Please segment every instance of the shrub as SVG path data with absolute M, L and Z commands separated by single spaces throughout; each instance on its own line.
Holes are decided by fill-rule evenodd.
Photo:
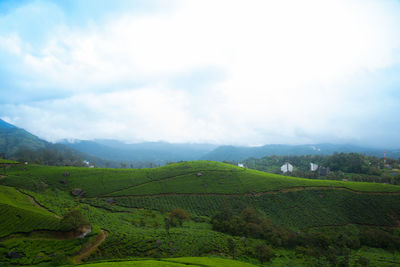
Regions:
M 188 213 L 185 210 L 181 209 L 177 209 L 173 211 L 169 214 L 170 220 L 172 226 L 178 226 L 176 225 L 182 226 L 183 222 L 183 221 L 191 219 Z
M 81 227 L 84 226 L 88 226 L 90 225 L 84 218 L 82 214 L 79 210 L 73 210 L 64 215 L 61 221 L 61 228 L 66 231 L 72 230 L 76 230 Z

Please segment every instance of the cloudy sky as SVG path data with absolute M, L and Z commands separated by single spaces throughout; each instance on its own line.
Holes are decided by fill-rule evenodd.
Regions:
M 299 144 L 327 142 L 386 147 L 400 147 L 400 0 L 284 0 L 274 1 L 256 0 L 234 1 L 230 0 L 134 1 L 67 0 L 51 1 L 0 1 L 0 117 L 47 140 L 104 138 L 124 140 L 128 142 L 157 141 L 252 145 L 279 143 Z

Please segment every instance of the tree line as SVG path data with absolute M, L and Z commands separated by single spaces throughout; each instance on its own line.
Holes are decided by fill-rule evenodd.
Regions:
M 395 184 L 400 184 L 400 173 L 398 170 L 400 167 L 400 159 L 393 159 L 389 158 L 385 159 L 356 153 L 335 153 L 332 155 L 314 155 L 292 156 L 267 156 L 259 159 L 255 158 L 249 158 L 243 161 L 244 165 L 249 168 L 267 172 L 277 173 L 281 173 L 280 167 L 287 162 L 291 163 L 294 167 L 294 172 L 284 174 L 297 177 L 324 179 L 330 179 L 341 180 L 346 179 L 352 181 L 377 182 Z M 310 164 L 312 162 L 330 170 L 326 173 L 310 170 Z M 226 162 L 236 165 L 238 162 Z

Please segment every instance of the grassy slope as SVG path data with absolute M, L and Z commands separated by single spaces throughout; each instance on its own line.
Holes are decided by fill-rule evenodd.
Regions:
M 316 180 L 288 177 L 252 170 L 239 168 L 234 166 L 216 162 L 206 161 L 196 161 L 192 162 L 184 162 L 157 168 L 149 169 L 96 169 L 65 167 L 53 167 L 33 165 L 28 167 L 27 171 L 22 171 L 22 167 L 14 167 L 10 169 L 9 176 L 0 180 L 0 184 L 24 188 L 35 192 L 43 187 L 57 188 L 61 190 L 70 190 L 74 188 L 82 188 L 86 193 L 86 197 L 137 195 L 171 193 L 209 193 L 232 194 L 258 192 L 273 191 L 296 187 L 341 187 L 356 191 L 369 192 L 400 192 L 400 186 L 370 183 L 347 182 L 324 180 Z M 67 179 L 67 185 L 60 183 L 60 179 Z M 62 175 L 66 172 L 70 172 L 69 178 Z M 195 174 L 199 172 L 203 174 L 199 177 Z
M 12 233 L 19 232 L 28 232 L 36 230 L 57 230 L 59 227 L 59 220 L 54 217 L 53 214 L 43 209 L 37 207 L 31 203 L 27 196 L 17 191 L 16 189 L 4 186 L 0 186 L 0 212 L 1 216 L 0 225 L 0 236 L 6 236 Z

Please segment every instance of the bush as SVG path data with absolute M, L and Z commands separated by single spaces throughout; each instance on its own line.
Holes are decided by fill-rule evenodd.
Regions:
M 177 209 L 172 212 L 171 212 L 169 216 L 170 218 L 170 222 L 172 226 L 178 226 L 176 225 L 182 226 L 183 222 L 183 221 L 191 219 L 188 213 L 185 210 L 181 209 Z
M 271 247 L 265 244 L 261 244 L 255 247 L 255 253 L 258 259 L 260 260 L 261 264 L 263 264 L 265 262 L 270 260 L 274 255 Z
M 88 226 L 90 225 L 84 218 L 82 214 L 79 210 L 73 210 L 64 215 L 60 223 L 61 223 L 61 228 L 65 231 L 76 230 L 84 226 Z

